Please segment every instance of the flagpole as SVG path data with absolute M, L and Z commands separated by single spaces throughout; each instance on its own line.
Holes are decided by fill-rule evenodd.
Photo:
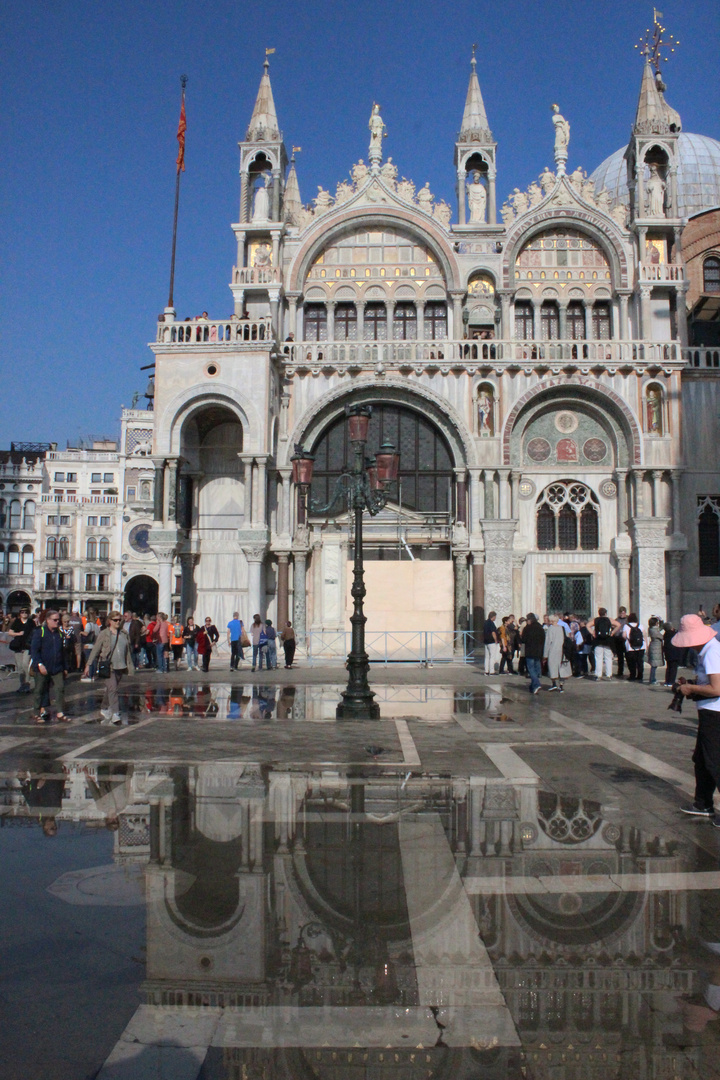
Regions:
M 180 178 L 181 172 L 185 170 L 184 160 L 185 138 L 185 88 L 189 79 L 184 74 L 181 78 L 182 95 L 181 102 L 181 117 L 178 132 L 179 152 L 177 162 L 174 214 L 169 295 L 167 308 L 173 308 L 177 229 L 179 202 Z

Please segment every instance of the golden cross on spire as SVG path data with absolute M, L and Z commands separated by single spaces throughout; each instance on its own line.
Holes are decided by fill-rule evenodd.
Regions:
M 663 14 L 653 7 L 653 28 L 647 28 L 644 37 L 640 37 L 640 45 L 635 45 L 652 64 L 655 71 L 659 77 L 661 62 L 667 62 L 669 58 L 668 52 L 672 53 L 681 42 L 675 41 L 672 35 L 666 36 L 666 28 L 662 23 Z

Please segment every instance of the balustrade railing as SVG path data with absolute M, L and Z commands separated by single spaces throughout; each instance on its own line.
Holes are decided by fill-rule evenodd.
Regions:
M 72 496 L 50 493 L 41 495 L 41 503 L 90 504 L 98 504 L 113 505 L 118 503 L 118 496 Z
M 277 267 L 243 267 L 241 268 L 234 268 L 233 279 L 233 284 L 250 285 L 281 284 L 281 270 Z
M 326 365 L 336 365 L 365 367 L 386 364 L 402 367 L 442 367 L 463 366 L 477 362 L 511 365 L 530 363 L 608 363 L 621 364 L 683 362 L 680 342 L 656 342 L 637 340 L 560 340 L 543 341 L 495 339 L 487 340 L 463 340 L 437 339 L 416 341 L 339 342 L 286 342 L 279 347 L 283 360 L 299 367 L 322 367 Z
M 272 342 L 274 338 L 271 319 L 269 316 L 257 320 L 239 319 L 216 321 L 203 320 L 172 323 L 158 322 L 157 343 L 175 345 L 238 345 L 257 342 Z
M 109 462 L 115 462 L 119 461 L 119 455 L 117 452 L 105 451 L 83 450 L 68 450 L 64 451 L 52 451 L 47 453 L 47 461 L 54 461 L 64 460 L 74 461 Z
M 691 347 L 683 349 L 683 356 L 691 368 L 700 369 L 716 369 L 720 375 L 720 347 Z
M 673 264 L 657 264 L 640 262 L 638 267 L 639 271 L 639 277 L 641 281 L 649 281 L 668 282 L 683 281 L 685 277 L 683 265 Z

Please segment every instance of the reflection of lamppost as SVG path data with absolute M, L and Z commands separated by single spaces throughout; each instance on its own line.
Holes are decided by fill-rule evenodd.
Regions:
M 374 517 L 386 504 L 388 498 L 385 485 L 396 481 L 400 457 L 393 444 L 383 443 L 373 462 L 365 458 L 368 429 L 372 410 L 370 406 L 346 406 L 349 441 L 354 445 L 354 460 L 352 469 L 344 468 L 336 482 L 330 501 L 324 507 L 310 503 L 311 512 L 323 514 L 329 512 L 344 499 L 354 511 L 354 575 L 351 593 L 354 603 L 352 619 L 352 644 L 348 659 L 348 683 L 336 712 L 337 719 L 379 719 L 380 711 L 368 682 L 369 661 L 365 648 L 365 617 L 363 607 L 365 594 L 362 537 L 362 514 L 367 509 Z M 292 459 L 294 483 L 299 487 L 304 506 L 312 479 L 314 457 L 298 445 Z

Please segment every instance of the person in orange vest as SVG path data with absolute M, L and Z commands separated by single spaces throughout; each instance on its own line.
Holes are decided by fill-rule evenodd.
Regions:
M 170 629 L 170 641 L 174 662 L 174 670 L 179 671 L 178 664 L 184 648 L 184 629 L 179 616 L 175 616 Z

